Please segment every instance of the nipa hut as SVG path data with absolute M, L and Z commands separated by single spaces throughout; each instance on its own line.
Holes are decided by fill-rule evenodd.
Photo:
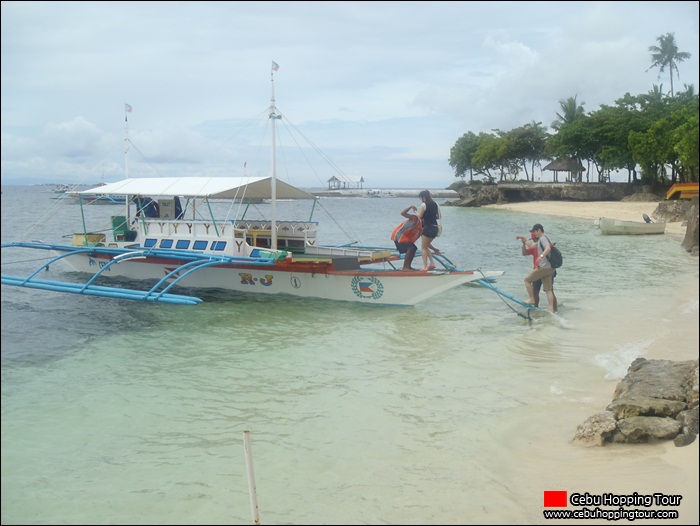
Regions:
M 570 158 L 561 158 L 551 162 L 542 169 L 545 170 L 550 170 L 554 172 L 553 181 L 558 183 L 558 172 L 568 172 L 567 181 L 578 181 L 582 178 L 578 176 L 585 171 L 585 167 L 578 160 Z

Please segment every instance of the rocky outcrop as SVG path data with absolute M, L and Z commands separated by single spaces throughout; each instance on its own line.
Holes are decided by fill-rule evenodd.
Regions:
M 679 362 L 664 360 L 648 360 L 641 357 L 632 363 L 625 377 L 618 385 L 613 395 L 613 399 L 604 412 L 594 415 L 578 426 L 574 440 L 583 445 L 595 445 L 602 446 L 606 443 L 639 443 L 668 440 L 673 439 L 676 446 L 684 446 L 693 442 L 698 434 L 698 360 Z
M 697 257 L 699 254 L 700 234 L 699 225 L 699 214 L 698 195 L 689 200 L 666 200 L 659 202 L 657 209 L 652 213 L 653 217 L 669 222 L 674 222 L 683 221 L 687 223 L 685 237 L 681 244 L 682 247 L 693 256 Z
M 700 239 L 699 224 L 699 199 L 697 195 L 691 199 L 691 207 L 687 214 L 687 223 L 686 234 L 682 244 L 683 247 L 694 256 L 699 256 L 699 243 Z
M 619 201 L 639 193 L 645 194 L 647 200 L 656 201 L 662 198 L 651 191 L 650 187 L 634 184 L 606 183 L 522 183 L 500 183 L 496 185 L 477 185 L 460 187 L 457 191 L 459 196 L 457 200 L 443 203 L 447 206 L 475 207 L 493 204 L 500 204 L 543 200 L 588 201 Z

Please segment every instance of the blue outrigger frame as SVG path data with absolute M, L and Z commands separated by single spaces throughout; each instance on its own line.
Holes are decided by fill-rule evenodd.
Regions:
M 37 249 L 63 253 L 44 263 L 26 278 L 2 274 L 1 279 L 2 284 L 30 288 L 69 293 L 142 301 L 146 301 L 184 305 L 195 305 L 203 301 L 198 297 L 173 294 L 167 292 L 182 279 L 191 273 L 205 267 L 244 262 L 249 265 L 270 266 L 275 262 L 270 257 L 247 258 L 206 254 L 186 253 L 165 249 L 135 249 L 127 253 L 122 249 L 103 247 L 85 247 L 77 248 L 72 246 L 34 242 L 13 242 L 2 244 L 1 248 L 16 248 Z M 144 258 L 146 257 L 158 257 L 167 259 L 190 260 L 169 273 L 148 290 L 142 290 L 94 285 L 95 280 L 112 265 L 131 259 Z M 84 284 L 52 280 L 43 280 L 36 277 L 41 270 L 47 270 L 54 262 L 77 254 L 110 255 L 114 258 L 103 267 Z
M 518 315 L 529 320 L 530 311 L 539 311 L 540 309 L 531 304 L 524 302 L 494 285 L 495 278 L 484 278 L 470 282 L 469 284 L 480 285 L 494 292 L 503 298 L 505 298 L 527 309 L 527 317 L 521 314 L 516 312 Z M 440 262 L 443 266 L 449 270 L 459 270 L 450 259 L 442 253 L 440 254 L 433 254 L 433 257 Z

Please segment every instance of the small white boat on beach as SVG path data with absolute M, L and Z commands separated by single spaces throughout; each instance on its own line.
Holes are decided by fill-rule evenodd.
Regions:
M 650 220 L 646 214 L 643 214 L 644 221 L 625 221 L 602 217 L 597 221 L 602 235 L 642 235 L 665 234 L 666 222 L 654 222 Z

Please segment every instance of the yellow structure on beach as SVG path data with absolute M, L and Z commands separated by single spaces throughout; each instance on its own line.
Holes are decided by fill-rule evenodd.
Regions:
M 668 191 L 666 195 L 666 199 L 690 199 L 694 196 L 698 195 L 698 191 L 699 183 L 695 182 L 696 183 L 678 183 L 673 185 Z

